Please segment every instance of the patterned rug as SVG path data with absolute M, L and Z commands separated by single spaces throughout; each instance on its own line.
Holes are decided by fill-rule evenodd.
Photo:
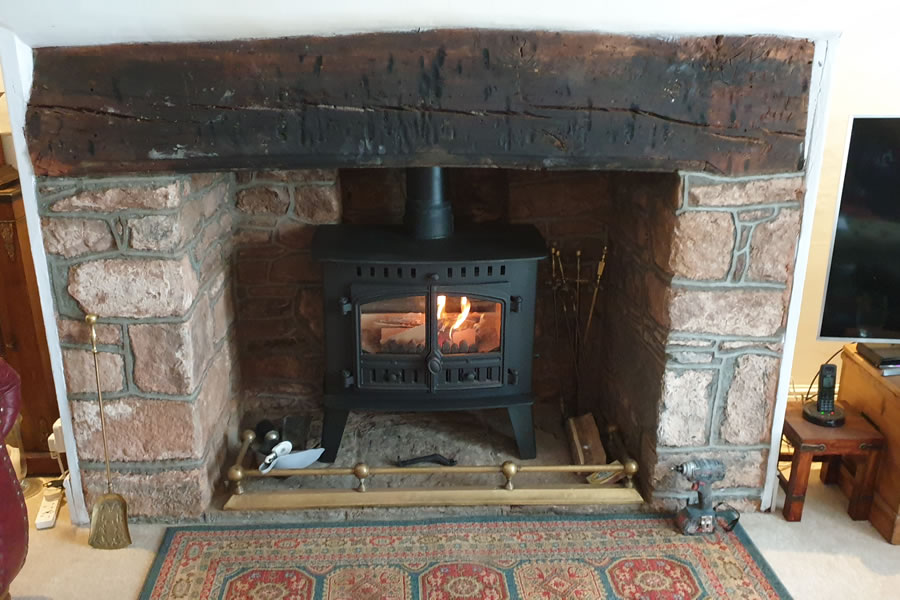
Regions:
M 703 537 L 683 537 L 673 529 L 671 518 L 649 515 L 615 517 L 524 517 L 431 521 L 402 523 L 326 524 L 257 527 L 180 527 L 168 529 L 141 596 L 142 600 L 208 599 L 297 600 L 666 600 L 731 599 L 747 600 L 791 598 L 739 525 L 733 532 Z

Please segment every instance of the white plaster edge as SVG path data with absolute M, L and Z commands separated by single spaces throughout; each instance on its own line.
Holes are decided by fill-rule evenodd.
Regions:
M 68 498 L 71 523 L 78 525 L 88 525 L 89 518 L 85 502 L 71 414 L 67 398 L 61 349 L 52 295 L 48 264 L 43 244 L 36 190 L 36 182 L 24 135 L 26 107 L 33 76 L 33 50 L 8 30 L 0 28 L 0 56 L 8 101 L 15 156 L 21 184 L 27 227 L 34 264 L 40 302 L 49 351 L 51 365 L 69 468 L 71 494 Z
M 783 425 L 790 389 L 791 374 L 798 335 L 802 299 L 811 246 L 814 215 L 818 194 L 824 155 L 828 108 L 833 76 L 833 68 L 839 44 L 839 36 L 816 40 L 811 77 L 807 130 L 806 161 L 806 189 L 797 257 L 794 272 L 794 280 L 789 304 L 784 345 L 772 422 L 770 447 L 764 487 L 761 502 L 761 510 L 768 511 L 776 506 L 778 486 L 777 472 Z

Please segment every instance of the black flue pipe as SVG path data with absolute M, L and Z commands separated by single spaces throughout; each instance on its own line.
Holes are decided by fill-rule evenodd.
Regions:
M 445 198 L 444 194 L 443 171 L 442 167 L 425 167 L 406 169 L 407 194 L 404 224 L 414 237 L 421 240 L 438 239 L 449 237 L 453 232 L 453 219 L 452 208 Z

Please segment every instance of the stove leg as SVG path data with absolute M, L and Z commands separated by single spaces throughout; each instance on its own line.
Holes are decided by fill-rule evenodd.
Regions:
M 524 460 L 536 458 L 536 445 L 532 411 L 532 405 L 518 405 L 508 407 L 508 412 L 513 429 L 517 444 L 520 458 Z
M 349 415 L 349 410 L 341 409 L 326 408 L 323 422 L 322 437 L 322 446 L 325 450 L 318 462 L 331 463 L 335 461 L 341 442 L 345 426 Z

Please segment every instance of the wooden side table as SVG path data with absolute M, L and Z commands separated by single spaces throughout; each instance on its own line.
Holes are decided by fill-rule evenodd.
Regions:
M 792 464 L 789 481 L 779 472 L 779 481 L 786 494 L 783 511 L 786 521 L 800 521 L 813 458 L 826 457 L 827 469 L 824 480 L 837 471 L 837 462 L 842 457 L 860 456 L 866 459 L 856 472 L 848 510 L 850 517 L 855 520 L 867 520 L 872 505 L 874 485 L 880 451 L 884 444 L 884 438 L 871 424 L 856 411 L 846 409 L 846 424 L 837 428 L 822 427 L 805 421 L 802 416 L 802 408 L 799 403 L 790 403 L 786 412 L 783 434 L 793 447 Z

